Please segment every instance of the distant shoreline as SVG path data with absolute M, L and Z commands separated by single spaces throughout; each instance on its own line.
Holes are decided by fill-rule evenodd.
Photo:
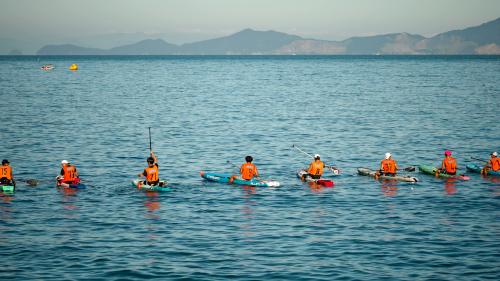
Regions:
M 303 55 L 305 54 L 297 55 L 284 55 L 279 54 L 269 55 L 250 55 L 246 54 L 242 55 L 188 55 L 181 54 L 177 55 L 0 55 L 0 58 L 5 59 L 13 58 L 34 59 L 42 59 L 53 58 L 57 59 L 64 58 L 107 58 L 111 59 L 122 58 L 139 58 L 137 59 L 146 58 L 225 58 L 229 59 L 234 58 L 368 58 L 372 59 L 377 58 L 500 58 L 500 54 L 409 54 L 386 54 L 382 55 L 368 54 L 351 54 L 329 55 Z

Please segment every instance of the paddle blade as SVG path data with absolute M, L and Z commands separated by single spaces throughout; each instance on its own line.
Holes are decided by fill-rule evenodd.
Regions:
M 413 172 L 417 169 L 413 166 L 409 167 L 404 168 L 404 171 Z
M 35 179 L 30 179 L 26 180 L 26 183 L 30 186 L 36 186 L 38 185 L 38 181 Z

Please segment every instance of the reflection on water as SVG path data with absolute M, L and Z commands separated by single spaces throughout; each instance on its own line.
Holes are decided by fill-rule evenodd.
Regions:
M 445 179 L 444 182 L 444 190 L 447 195 L 452 195 L 456 193 L 457 193 L 458 189 L 457 191 L 456 184 L 457 180 L 455 179 Z
M 12 216 L 12 213 L 14 205 L 12 204 L 15 198 L 13 195 L 7 192 L 0 192 L 0 196 L 1 200 L 0 205 L 0 221 L 4 222 L 10 220 Z
M 254 186 L 242 185 L 244 186 L 239 186 L 234 188 L 239 188 L 241 187 L 244 192 L 244 193 L 246 196 L 256 194 L 257 192 L 257 188 Z
M 381 183 L 381 189 L 384 195 L 385 196 L 392 197 L 397 195 L 398 187 L 397 188 L 398 182 L 397 180 L 382 180 Z
M 159 201 L 159 192 L 155 192 L 157 191 L 153 192 L 144 192 L 146 197 L 146 199 L 144 203 L 144 205 L 147 209 L 149 212 L 153 212 L 159 210 L 161 206 L 161 204 Z

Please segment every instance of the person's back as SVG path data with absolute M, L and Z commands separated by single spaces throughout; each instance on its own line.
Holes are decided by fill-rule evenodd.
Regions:
M 382 161 L 381 159 L 380 169 L 381 173 L 385 175 L 391 176 L 395 176 L 397 172 L 398 167 L 396 162 L 392 157 L 391 152 L 390 154 L 389 152 L 385 154 L 385 157 Z
M 441 169 L 441 170 L 447 174 L 451 175 L 455 175 L 456 173 L 457 167 L 457 163 L 456 159 L 451 156 L 451 151 L 447 151 L 449 150 L 445 151 L 445 157 L 442 162 Z
M 12 169 L 8 160 L 4 159 L 2 162 L 2 164 L 0 167 L 0 183 L 5 184 L 9 184 L 13 183 L 13 174 Z
M 251 180 L 254 176 L 257 177 L 258 177 L 259 174 L 258 173 L 257 167 L 252 163 L 253 159 L 251 156 L 246 156 L 245 159 L 246 163 L 242 164 L 240 168 L 240 172 L 241 176 L 244 180 Z
M 145 168 L 144 172 L 146 179 L 146 181 L 150 184 L 157 184 L 159 180 L 159 167 L 157 163 L 154 163 L 151 167 L 149 166 Z
M 325 164 L 320 160 L 320 156 L 319 154 L 315 154 L 314 157 L 314 161 L 310 163 L 309 167 L 307 171 L 308 172 L 308 176 L 314 179 L 318 179 L 321 178 L 322 175 L 324 170 Z
M 488 162 L 488 168 L 492 170 L 493 171 L 500 171 L 500 159 L 498 156 L 497 152 L 493 152 L 491 155 L 490 159 Z
M 60 174 L 63 182 L 71 184 L 77 183 L 79 181 L 79 177 L 77 169 L 75 165 L 73 165 L 66 160 L 62 160 L 61 163 L 62 166 Z
M 66 182 L 73 182 L 76 178 L 76 171 L 77 173 L 76 167 L 70 164 L 68 164 L 63 168 L 64 170 L 64 176 L 63 180 Z
M 142 173 L 138 174 L 139 178 L 140 177 L 144 176 L 146 179 L 143 184 L 152 185 L 158 185 L 159 183 L 159 167 L 157 162 L 157 158 L 152 150 L 150 153 L 150 157 L 147 158 L 147 161 L 148 165 L 144 170 Z

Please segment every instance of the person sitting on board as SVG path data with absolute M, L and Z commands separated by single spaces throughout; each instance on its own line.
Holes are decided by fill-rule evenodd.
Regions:
M 144 177 L 146 178 L 143 184 L 152 186 L 159 185 L 160 181 L 159 180 L 159 167 L 157 162 L 157 158 L 152 150 L 150 153 L 150 157 L 147 158 L 148 167 L 146 167 L 142 173 L 138 174 L 139 177 Z
M 448 174 L 449 175 L 456 175 L 457 167 L 457 163 L 456 159 L 451 156 L 452 154 L 452 152 L 448 150 L 447 149 L 444 153 L 445 157 L 442 161 L 441 168 L 437 170 L 439 170 L 439 172 Z
M 77 184 L 80 182 L 79 175 L 78 170 L 77 172 L 76 166 L 72 165 L 68 160 L 62 160 L 61 163 L 62 168 L 60 172 L 60 177 L 59 175 L 58 180 L 62 181 L 63 183 L 72 184 Z
M 303 176 L 305 177 L 309 177 L 313 179 L 320 179 L 323 173 L 324 167 L 325 169 L 325 164 L 320 160 L 320 156 L 319 154 L 315 154 L 314 157 L 314 161 L 311 162 L 308 168 L 307 173 L 309 173 Z
M 491 155 L 490 159 L 486 165 L 484 167 L 482 171 L 483 174 L 487 174 L 488 171 L 500 171 L 500 159 L 497 152 L 492 152 Z
M 10 163 L 7 159 L 3 159 L 5 160 L 2 160 L 2 164 L 0 167 L 0 184 L 5 185 L 13 185 L 15 188 L 15 181 L 13 177 L 13 173 L 12 168 L 10 165 Z
M 398 169 L 399 169 L 395 160 L 393 159 L 392 158 L 392 154 L 388 152 L 385 155 L 384 159 L 381 161 L 380 166 L 379 173 L 377 173 L 377 177 L 381 175 L 394 177 L 396 174 Z
M 240 168 L 240 172 L 242 180 L 248 180 L 246 181 L 252 180 L 253 177 L 259 177 L 259 175 L 257 167 L 252 163 L 254 157 L 250 156 L 246 156 L 245 159 L 246 163 L 242 164 Z M 231 177 L 230 182 L 234 181 L 235 176 Z

